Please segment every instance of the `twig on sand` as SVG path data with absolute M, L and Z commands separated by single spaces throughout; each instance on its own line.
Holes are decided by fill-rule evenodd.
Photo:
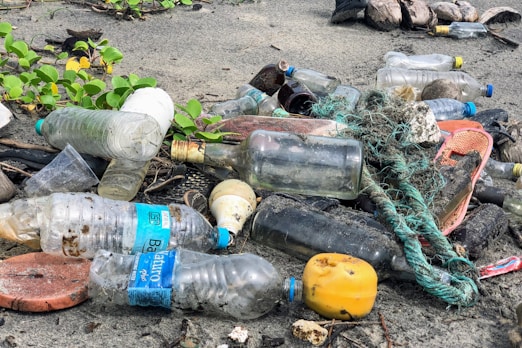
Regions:
M 381 321 L 381 325 L 383 329 L 385 337 L 387 342 L 387 346 L 388 348 L 392 348 L 393 347 L 393 343 L 389 335 L 389 333 L 384 319 L 384 315 L 382 313 L 378 312 L 379 317 Z
M 33 144 L 25 143 L 12 139 L 0 138 L 0 144 L 25 149 L 41 150 L 43 151 L 53 153 L 61 151 L 57 149 L 49 146 L 37 145 Z

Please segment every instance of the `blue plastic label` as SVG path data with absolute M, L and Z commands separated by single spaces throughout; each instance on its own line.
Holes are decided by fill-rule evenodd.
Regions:
M 174 265 L 176 254 L 175 250 L 152 253 L 137 253 L 134 260 L 133 269 L 129 281 L 128 289 L 127 289 L 129 304 L 133 306 L 159 306 L 171 309 L 172 287 L 172 278 Z
M 153 205 L 138 203 L 136 203 L 137 224 L 136 237 L 132 252 L 133 254 L 139 252 L 155 252 L 162 251 L 167 249 L 170 237 L 170 215 L 168 206 L 162 205 Z

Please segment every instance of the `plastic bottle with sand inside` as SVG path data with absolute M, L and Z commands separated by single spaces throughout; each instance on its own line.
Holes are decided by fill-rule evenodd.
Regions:
M 378 70 L 376 78 L 376 88 L 385 90 L 392 87 L 405 86 L 410 86 L 421 91 L 426 85 L 435 80 L 442 79 L 446 79 L 455 83 L 461 89 L 461 96 L 460 100 L 464 102 L 473 100 L 479 97 L 491 97 L 493 93 L 493 87 L 491 84 L 483 85 L 467 73 L 460 71 L 439 71 L 417 70 L 397 68 L 382 68 Z
M 449 71 L 455 69 L 459 69 L 462 67 L 463 61 L 462 57 L 458 56 L 453 57 L 447 55 L 432 53 L 434 54 L 420 55 L 407 55 L 401 52 L 389 51 L 384 56 L 386 67 L 391 67 L 408 69 L 421 70 L 444 71 Z
M 227 247 L 229 240 L 229 232 L 222 229 L 214 229 L 204 216 L 192 208 L 182 204 L 154 205 L 107 199 L 91 193 L 55 193 L 48 196 L 33 198 L 21 199 L 0 205 L 0 238 L 8 239 L 51 254 L 89 258 L 93 257 L 96 251 L 103 249 L 125 254 L 166 250 L 181 246 L 188 249 L 202 251 Z
M 302 288 L 301 282 L 293 278 L 283 279 L 273 265 L 261 257 L 253 254 L 212 255 L 188 250 L 180 248 L 168 251 L 131 255 L 125 255 L 102 251 L 98 252 L 92 262 L 90 271 L 89 296 L 95 303 L 140 306 L 157 306 L 171 309 L 196 311 L 223 316 L 229 316 L 239 319 L 255 319 L 271 311 L 279 300 L 296 301 L 301 300 Z

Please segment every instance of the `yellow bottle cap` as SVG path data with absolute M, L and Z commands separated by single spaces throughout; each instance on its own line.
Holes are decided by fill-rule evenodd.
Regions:
M 439 26 L 435 26 L 435 34 L 438 35 L 448 35 L 449 33 L 449 26 L 445 25 L 437 25 Z
M 463 63 L 463 58 L 460 56 L 455 56 L 457 57 L 453 57 L 455 58 L 454 67 L 456 69 L 460 69 L 462 67 Z
M 515 163 L 514 167 L 513 168 L 513 175 L 516 177 L 520 177 L 522 173 L 522 163 Z

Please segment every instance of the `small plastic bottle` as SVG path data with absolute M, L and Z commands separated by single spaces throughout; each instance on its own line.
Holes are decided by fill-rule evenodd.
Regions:
M 205 217 L 192 208 L 182 204 L 154 205 L 107 199 L 94 194 L 84 193 L 55 193 L 48 196 L 22 199 L 0 205 L 0 237 L 24 244 L 36 249 L 40 248 L 45 252 L 52 254 L 88 258 L 92 258 L 97 250 L 103 249 L 125 254 L 166 250 L 181 246 L 188 249 L 202 251 L 227 247 L 229 240 L 229 233 L 225 230 L 214 229 Z
M 252 86 L 271 96 L 276 93 L 279 89 L 285 82 L 285 73 L 289 66 L 288 62 L 284 60 L 280 60 L 277 64 L 269 64 L 264 66 L 252 79 L 249 83 Z
M 504 162 L 498 161 L 492 158 L 488 158 L 486 165 L 484 169 L 486 173 L 490 176 L 494 178 L 513 180 L 518 179 L 522 174 L 522 163 Z
M 75 148 L 78 152 L 106 158 L 114 158 L 138 161 L 146 161 L 152 159 L 157 153 L 163 142 L 163 135 L 159 123 L 152 117 L 147 114 L 112 110 L 92 110 L 75 107 L 66 107 L 52 112 L 43 119 L 39 120 L 34 127 L 39 135 L 43 135 L 49 144 L 63 150 L 68 143 Z
M 478 22 L 453 22 L 449 25 L 436 25 L 434 31 L 435 35 L 446 36 L 458 39 L 482 38 L 487 36 L 488 31 L 487 27 L 483 24 Z
M 464 102 L 473 100 L 479 97 L 491 97 L 493 93 L 493 87 L 491 84 L 483 85 L 468 74 L 461 71 L 436 71 L 418 70 L 395 68 L 382 68 L 377 71 L 376 82 L 376 88 L 385 90 L 391 87 L 404 86 L 410 86 L 422 90 L 426 85 L 435 80 L 440 79 L 447 79 L 455 83 L 460 89 L 462 94 L 460 100 Z
M 200 143 L 184 141 L 172 141 L 171 158 L 175 160 L 196 163 L 202 163 L 219 167 L 231 166 L 239 173 L 239 177 L 255 189 L 265 189 L 316 196 L 336 197 L 342 199 L 355 199 L 359 193 L 361 173 L 364 160 L 362 144 L 358 140 L 350 139 L 308 135 L 304 136 L 295 133 L 260 130 L 255 130 L 238 145 L 233 145 L 218 143 Z
M 389 51 L 383 56 L 387 67 L 421 70 L 444 71 L 449 71 L 453 69 L 459 69 L 462 67 L 463 61 L 462 57 L 458 56 L 453 57 L 451 56 L 440 54 L 416 55 L 411 55 L 409 56 L 401 52 Z
M 436 99 L 430 100 L 425 100 L 417 103 L 423 103 L 427 104 L 430 109 L 433 113 L 437 121 L 450 120 L 459 120 L 468 117 L 473 117 L 476 113 L 476 105 L 472 102 L 466 102 L 464 103 L 454 99 L 448 98 L 440 98 Z
M 271 311 L 279 300 L 285 299 L 289 302 L 301 300 L 302 282 L 293 278 L 283 279 L 271 263 L 254 254 L 211 255 L 179 248 L 168 251 L 131 255 L 122 255 L 102 250 L 98 252 L 92 262 L 89 278 L 89 297 L 96 303 L 138 306 L 158 306 L 170 309 L 200 311 L 210 314 L 233 317 L 239 319 L 255 319 L 264 315 Z
M 256 114 L 264 116 L 270 116 L 274 110 L 280 106 L 278 100 L 277 93 L 271 96 L 264 92 L 256 88 L 249 84 L 244 84 L 238 88 L 237 97 L 240 98 L 246 96 L 253 98 L 256 102 L 258 109 Z
M 335 89 L 341 82 L 338 78 L 324 74 L 320 72 L 311 69 L 303 68 L 297 68 L 293 66 L 289 66 L 286 72 L 286 76 L 294 79 L 300 82 L 308 87 L 310 91 L 320 96 L 325 95 L 332 93 Z

